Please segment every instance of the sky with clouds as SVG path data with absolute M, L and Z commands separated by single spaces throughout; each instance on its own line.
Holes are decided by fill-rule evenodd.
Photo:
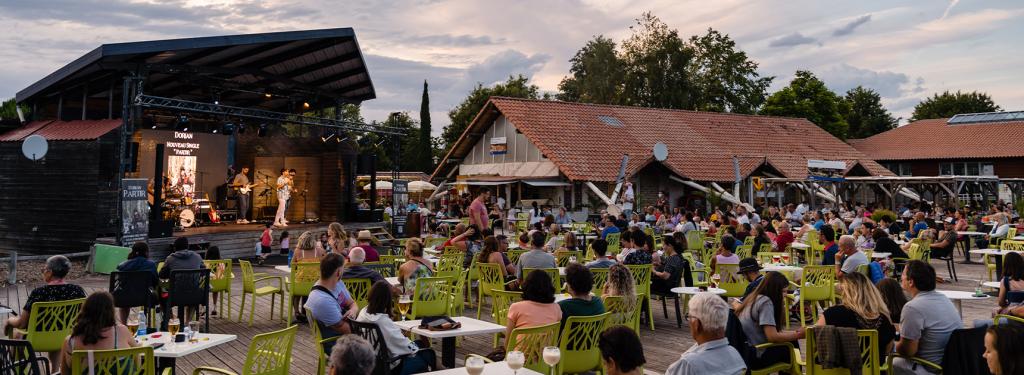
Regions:
M 619 42 L 628 36 L 635 19 L 649 10 L 685 36 L 700 34 L 710 27 L 730 35 L 760 66 L 761 75 L 776 76 L 771 92 L 786 85 L 797 69 L 812 70 L 838 93 L 859 85 L 877 90 L 893 115 L 907 119 L 918 101 L 942 90 L 987 91 L 1004 110 L 1024 110 L 1024 55 L 1020 38 L 1024 33 L 1024 3 L 1017 1 L 958 0 L 950 1 L 768 1 L 590 0 L 556 1 L 528 0 L 512 2 L 421 0 L 340 1 L 336 0 L 162 0 L 0 0 L 1 49 L 0 98 L 7 98 L 70 61 L 104 43 L 319 28 L 354 27 L 363 51 L 379 98 L 363 103 L 366 120 L 383 120 L 392 110 L 418 112 L 423 80 L 430 82 L 431 108 L 435 134 L 448 122 L 447 113 L 476 83 L 490 84 L 504 80 L 509 74 L 525 74 L 544 91 L 554 91 L 569 67 L 568 59 L 592 36 L 605 35 Z

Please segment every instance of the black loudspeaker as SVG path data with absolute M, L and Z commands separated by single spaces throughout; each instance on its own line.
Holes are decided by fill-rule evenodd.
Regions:
M 160 222 L 163 218 L 162 208 L 164 200 L 162 194 L 164 182 L 164 162 L 165 144 L 157 144 L 155 148 L 155 162 L 153 183 L 154 191 L 154 203 L 151 212 L 150 221 L 152 229 L 155 222 Z
M 157 221 L 150 221 L 149 226 L 149 238 L 164 238 L 173 236 L 173 222 L 166 220 L 159 220 Z
M 131 142 L 127 150 L 126 160 L 128 164 L 126 168 L 128 172 L 138 172 L 139 150 L 140 143 L 136 142 Z
M 362 154 L 358 156 L 358 162 L 356 170 L 356 175 L 363 175 L 372 174 L 376 172 L 376 167 L 375 163 L 376 159 L 375 155 L 368 155 Z

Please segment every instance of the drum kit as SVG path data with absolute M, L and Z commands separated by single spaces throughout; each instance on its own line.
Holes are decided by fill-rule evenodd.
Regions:
M 174 221 L 179 227 L 184 228 L 207 224 L 215 224 L 219 222 L 215 209 L 209 199 L 208 194 L 204 194 L 204 198 L 195 198 L 188 194 L 184 194 L 176 189 L 171 189 L 167 194 L 163 206 L 164 219 Z

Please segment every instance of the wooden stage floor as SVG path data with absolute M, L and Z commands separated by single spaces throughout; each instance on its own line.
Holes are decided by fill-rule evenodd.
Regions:
M 215 333 L 229 333 L 239 336 L 236 341 L 194 354 L 178 360 L 178 374 L 189 374 L 197 366 L 214 366 L 230 369 L 240 373 L 251 338 L 257 334 L 284 328 L 284 322 L 278 318 L 275 307 L 275 319 L 270 319 L 270 297 L 258 298 L 254 327 L 236 321 L 241 297 L 241 278 L 236 277 L 233 287 L 231 319 L 220 315 L 210 319 L 211 330 Z M 677 328 L 673 307 L 669 304 L 668 319 L 662 314 L 660 302 L 655 302 L 655 332 L 644 326 L 640 331 L 647 363 L 646 368 L 649 372 L 663 373 L 671 363 L 678 359 L 679 355 L 694 343 L 684 320 L 683 328 Z M 291 374 L 312 374 L 316 372 L 317 354 L 308 325 L 300 325 L 293 351 Z M 960 282 L 939 284 L 938 289 L 973 291 L 978 284 L 978 278 L 986 275 L 985 267 L 981 265 L 970 265 L 956 264 Z M 457 365 L 461 366 L 466 355 L 471 353 L 486 354 L 492 351 L 492 335 L 466 337 L 457 350 Z M 996 303 L 995 297 L 980 301 L 965 301 L 963 305 L 964 322 L 969 325 L 975 319 L 987 319 Z M 8 306 L 22 306 L 31 290 L 39 285 L 16 284 L 0 290 L 0 302 Z M 83 286 L 89 291 L 106 290 L 108 281 L 104 275 L 90 276 L 83 280 L 69 280 Z M 941 277 L 947 277 L 945 262 L 931 261 Z M 270 267 L 258 267 L 257 272 L 266 272 L 272 275 L 286 275 Z M 476 310 L 467 307 L 465 316 L 476 316 Z M 483 317 L 487 320 L 491 320 L 488 315 L 489 309 L 485 305 Z M 234 273 L 240 277 L 241 272 L 236 263 Z M 440 342 L 435 342 L 433 347 L 440 352 Z M 225 311 L 218 306 L 218 313 Z

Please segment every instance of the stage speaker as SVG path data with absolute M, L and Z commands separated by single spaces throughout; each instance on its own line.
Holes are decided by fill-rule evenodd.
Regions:
M 139 157 L 138 153 L 140 144 L 137 142 L 131 142 L 128 147 L 126 151 L 127 152 L 126 159 L 128 164 L 126 170 L 129 172 L 138 172 L 138 165 Z
M 372 155 L 360 154 L 358 157 L 356 172 L 357 175 L 365 175 L 372 174 L 376 172 L 376 155 Z
M 164 182 L 164 162 L 165 144 L 157 144 L 155 148 L 155 162 L 153 179 L 154 183 L 154 203 L 151 211 L 150 224 L 160 221 L 163 217 L 162 208 L 164 200 L 162 194 Z
M 149 226 L 149 238 L 164 238 L 173 236 L 173 222 L 166 220 L 160 220 L 158 221 L 150 221 Z

